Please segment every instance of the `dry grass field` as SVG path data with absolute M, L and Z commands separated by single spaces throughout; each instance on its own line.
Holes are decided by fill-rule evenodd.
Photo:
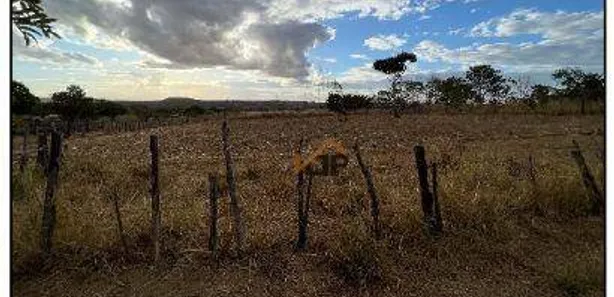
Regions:
M 215 261 L 207 250 L 208 194 L 207 176 L 209 172 L 225 173 L 221 141 L 221 119 L 211 119 L 196 123 L 109 135 L 76 136 L 65 141 L 57 199 L 57 227 L 54 239 L 54 255 L 45 261 L 40 258 L 39 244 L 44 180 L 32 167 L 22 179 L 14 169 L 12 213 L 12 289 L 15 296 L 604 296 L 604 219 L 588 214 L 589 202 L 577 167 L 570 155 L 573 139 L 579 143 L 590 168 L 603 190 L 604 114 L 559 116 L 494 114 L 414 115 L 397 119 L 388 114 L 352 114 L 344 121 L 331 114 L 230 119 L 231 138 L 240 194 L 248 230 L 246 254 L 235 256 L 227 196 L 220 200 L 221 256 Z M 370 215 L 365 182 L 354 157 L 337 177 L 314 178 L 307 251 L 295 252 L 292 245 L 297 236 L 295 176 L 290 173 L 292 151 L 303 137 L 311 150 L 327 137 L 339 138 L 348 148 L 358 139 L 365 162 L 371 167 L 380 200 L 384 238 L 376 242 L 369 233 Z M 413 150 L 415 144 L 424 144 L 428 160 L 439 163 L 439 187 L 444 233 L 440 238 L 429 238 L 420 226 L 422 217 Z M 149 134 L 160 135 L 160 169 L 163 235 L 163 264 L 155 269 L 151 263 L 149 181 Z M 123 252 L 114 216 L 111 196 L 118 195 L 129 247 Z M 535 160 L 536 183 L 529 179 L 529 155 Z

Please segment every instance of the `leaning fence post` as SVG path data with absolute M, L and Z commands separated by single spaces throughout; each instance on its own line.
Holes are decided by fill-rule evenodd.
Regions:
M 571 153 L 571 154 L 580 170 L 583 181 L 585 187 L 589 192 L 592 204 L 592 212 L 595 214 L 603 214 L 604 210 L 604 204 L 605 204 L 603 195 L 597 186 L 594 177 L 591 173 L 587 165 L 577 142 L 575 140 L 573 141 L 575 148 Z
M 245 242 L 245 238 L 246 228 L 242 218 L 242 211 L 240 197 L 236 194 L 235 175 L 234 166 L 231 154 L 229 135 L 230 133 L 227 120 L 225 117 L 222 126 L 222 133 L 223 151 L 225 159 L 226 169 L 226 175 L 228 187 L 228 191 L 230 198 L 230 210 L 233 217 L 235 234 L 237 247 L 239 252 L 242 252 Z
M 45 254 L 49 254 L 51 252 L 52 244 L 52 239 L 55 226 L 56 216 L 55 199 L 54 195 L 56 190 L 58 180 L 60 161 L 62 142 L 62 135 L 59 133 L 54 131 L 52 134 L 51 145 L 50 160 L 49 158 L 47 181 L 46 189 L 45 193 L 43 210 L 41 243 L 42 249 Z
M 213 253 L 214 257 L 217 256 L 218 244 L 218 232 L 217 228 L 218 212 L 218 199 L 220 194 L 219 190 L 219 186 L 218 179 L 217 175 L 211 173 L 209 176 L 209 192 L 210 206 L 209 239 L 208 246 L 210 251 Z
M 152 134 L 150 138 L 151 166 L 151 174 L 150 178 L 151 186 L 152 210 L 152 239 L 154 247 L 154 259 L 155 263 L 158 263 L 160 256 L 160 226 L 161 222 L 160 207 L 159 176 L 159 159 L 158 136 Z
M 437 225 L 435 222 L 433 202 L 433 198 L 432 194 L 429 189 L 427 164 L 425 158 L 425 151 L 423 146 L 418 145 L 414 147 L 415 158 L 416 160 L 416 165 L 418 173 L 421 196 L 421 204 L 424 215 L 423 222 L 430 234 L 434 235 L 440 231 L 437 229 Z
M 379 199 L 376 192 L 372 178 L 370 170 L 364 163 L 361 156 L 358 143 L 354 143 L 354 150 L 358 163 L 366 181 L 367 189 L 371 199 L 371 215 L 373 219 L 373 229 L 376 239 L 381 239 L 381 227 L 379 219 Z

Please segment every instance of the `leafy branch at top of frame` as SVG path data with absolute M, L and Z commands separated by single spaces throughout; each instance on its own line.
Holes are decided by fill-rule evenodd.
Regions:
M 12 7 L 11 16 L 12 21 L 15 26 L 22 34 L 26 43 L 26 47 L 30 45 L 32 41 L 38 42 L 37 36 L 40 37 L 53 38 L 51 37 L 62 38 L 54 30 L 52 24 L 57 20 L 54 18 L 50 18 L 46 13 L 42 5 L 42 0 L 12 0 L 11 3 Z

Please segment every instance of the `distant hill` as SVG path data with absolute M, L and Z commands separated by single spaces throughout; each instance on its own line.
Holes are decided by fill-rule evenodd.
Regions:
M 199 104 L 201 100 L 185 97 L 168 97 L 168 98 L 158 101 L 160 105 L 167 106 L 188 107 L 193 105 L 197 105 Z
M 286 110 L 316 109 L 325 107 L 325 103 L 321 103 L 306 101 L 291 101 L 269 100 L 201 100 L 185 97 L 169 97 L 162 100 L 154 101 L 114 101 L 126 106 L 145 106 L 154 109 L 184 109 L 193 106 L 198 106 L 205 109 L 222 109 L 248 111 L 263 111 Z

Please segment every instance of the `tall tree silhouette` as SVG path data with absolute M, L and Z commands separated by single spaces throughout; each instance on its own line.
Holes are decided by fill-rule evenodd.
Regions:
M 63 120 L 67 122 L 68 133 L 69 135 L 72 131 L 74 123 L 77 119 L 82 119 L 89 118 L 93 112 L 93 99 L 86 96 L 86 92 L 80 87 L 76 85 L 71 85 L 66 88 L 66 91 L 55 92 L 51 97 L 52 102 L 55 112 L 61 116 Z
M 387 75 L 391 83 L 390 91 L 386 93 L 388 104 L 392 105 L 395 117 L 400 117 L 401 110 L 405 107 L 406 103 L 401 93 L 401 87 L 402 77 L 407 68 L 407 62 L 413 63 L 417 61 L 416 55 L 412 53 L 403 52 L 395 56 L 384 59 L 376 60 L 373 64 L 374 69 Z

